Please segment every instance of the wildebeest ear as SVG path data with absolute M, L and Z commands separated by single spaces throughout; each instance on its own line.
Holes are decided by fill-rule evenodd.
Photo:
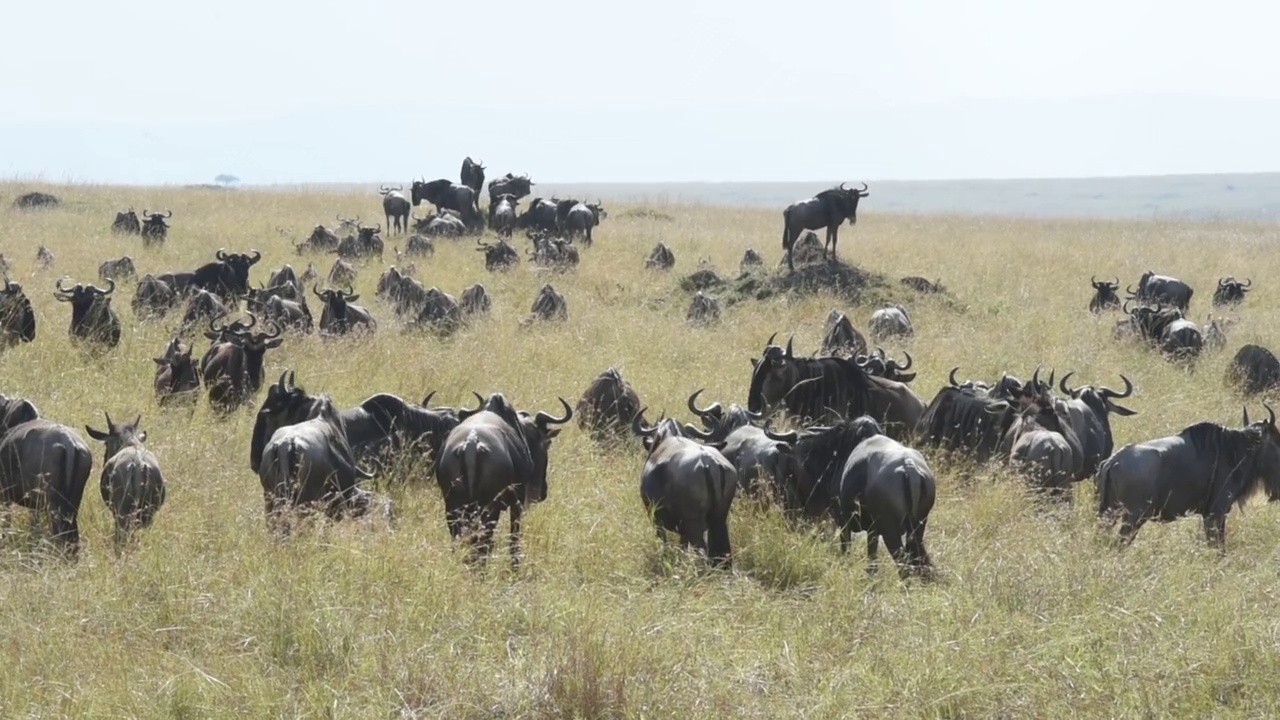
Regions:
M 96 430 L 91 427 L 86 425 L 85 428 L 90 437 L 96 440 L 105 442 L 110 436 L 110 434 L 102 431 Z
M 153 358 L 153 362 L 161 366 L 167 365 L 168 361 L 163 358 Z
M 268 341 L 263 345 L 267 349 L 272 349 L 277 348 L 284 342 L 284 338 L 275 338 Z
M 1137 414 L 1136 412 L 1128 408 L 1114 404 L 1110 404 L 1110 411 L 1122 416 L 1131 416 Z
M 209 331 L 204 332 L 205 337 L 211 340 L 217 340 L 220 338 L 220 334 Z
M 753 368 L 759 367 L 758 366 L 759 362 L 759 358 L 753 358 L 755 357 L 751 358 L 750 357 L 750 362 Z
M 550 439 L 555 438 L 562 431 L 558 428 L 551 428 L 546 431 L 547 438 Z

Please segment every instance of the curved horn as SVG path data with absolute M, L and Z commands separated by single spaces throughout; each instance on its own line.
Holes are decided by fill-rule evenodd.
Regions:
M 426 395 L 420 404 L 425 408 L 429 406 L 430 401 L 437 391 L 433 390 Z
M 108 296 L 112 294 L 115 288 L 115 284 L 114 280 L 109 277 L 106 280 L 109 286 L 105 291 L 94 286 L 95 291 L 104 296 Z
M 1251 287 L 1252 283 L 1251 278 L 1246 278 L 1246 280 L 1243 284 L 1243 286 L 1247 288 Z
M 959 387 L 959 384 L 956 379 L 956 375 L 959 366 L 957 366 L 952 368 L 949 374 L 949 382 L 952 387 Z
M 1118 276 L 1116 276 L 1110 284 L 1114 286 L 1116 288 L 1120 287 L 1119 286 Z
M 775 331 L 766 342 L 766 346 L 768 346 L 773 345 L 777 334 Z
M 1136 295 L 1135 291 L 1132 289 L 1131 285 L 1127 285 L 1126 288 L 1126 293 L 1137 296 Z
M 174 215 L 171 209 L 167 209 L 166 212 L 166 218 L 170 218 Z
M 215 254 L 215 258 L 220 261 L 227 261 L 227 255 L 224 248 L 220 248 Z
M 704 387 L 697 390 L 688 398 L 687 405 L 691 412 L 705 420 L 708 415 L 717 414 L 721 411 L 721 407 L 719 403 L 713 403 L 705 409 L 699 409 L 696 404 L 696 400 L 704 390 Z
M 636 435 L 643 436 L 650 436 L 656 431 L 656 427 L 649 426 L 645 426 L 643 422 L 643 415 L 647 407 L 642 407 L 633 417 L 631 423 L 631 429 Z
M 376 228 L 374 232 L 374 234 L 376 234 L 380 233 L 381 229 L 381 227 L 380 223 L 376 224 Z
M 685 424 L 682 429 L 686 436 L 699 440 L 706 441 L 714 439 L 715 433 L 715 429 L 708 431 L 701 430 L 690 424 Z
M 283 371 L 278 381 L 277 386 L 281 392 L 287 392 L 286 378 L 288 374 L 288 371 Z
M 1038 364 L 1031 379 L 1031 384 L 1030 386 L 1033 392 L 1038 393 L 1040 388 L 1039 373 L 1041 369 L 1041 365 Z
M 1268 424 L 1274 427 L 1276 422 L 1276 416 L 1274 412 L 1270 406 L 1265 401 L 1263 404 L 1265 409 L 1267 409 L 1269 416 Z
M 257 322 L 257 316 L 252 312 L 247 312 L 250 322 L 249 324 L 244 326 L 244 332 L 246 332 L 250 329 L 256 326 Z
M 762 429 L 764 433 L 769 439 L 790 444 L 794 444 L 799 439 L 799 434 L 795 431 L 789 431 L 785 433 L 778 433 L 773 431 L 769 423 Z
M 1066 395 L 1070 396 L 1072 392 L 1067 383 L 1068 379 L 1074 374 L 1074 371 L 1070 371 L 1061 378 L 1059 385 L 1059 389 Z
M 250 265 L 255 264 L 261 260 L 262 254 L 254 248 L 250 250 L 253 256 L 249 263 Z
M 1096 280 L 1096 276 L 1095 275 L 1091 275 L 1091 285 L 1096 288 L 1098 287 L 1098 284 Z
M 911 368 L 913 364 L 913 360 L 908 352 L 904 350 L 904 355 L 907 361 L 905 365 L 899 365 L 898 370 L 903 371 L 907 370 Z
M 318 291 L 317 287 L 317 283 L 313 283 L 313 293 L 319 298 L 327 301 L 326 297 Z
M 1247 406 L 1242 406 L 1243 416 L 1243 420 L 1242 424 L 1247 427 L 1250 423 L 1249 417 L 1248 415 Z
M 793 352 L 793 336 L 789 336 L 788 342 L 786 348 L 785 354 L 786 358 L 791 359 L 794 357 Z
M 149 210 L 144 207 L 143 215 L 145 216 L 149 216 L 150 215 Z
M 1122 394 L 1105 387 L 1101 389 L 1101 393 L 1104 395 L 1114 399 L 1123 399 L 1129 397 L 1133 391 L 1133 384 L 1124 374 L 1120 374 L 1120 376 L 1125 385 L 1125 390 Z
M 274 320 L 267 320 L 266 327 L 272 329 L 262 335 L 261 340 L 267 340 L 274 339 L 280 337 L 283 333 L 283 328 L 276 324 Z
M 70 293 L 71 291 L 62 287 L 62 281 L 66 276 L 64 275 L 56 280 L 55 285 L 57 291 L 66 294 Z M 7 274 L 6 279 L 7 281 Z
M 209 321 L 210 332 L 216 335 L 221 334 L 223 328 L 216 327 L 217 319 L 213 318 L 210 318 Z
M 536 424 L 541 428 L 545 430 L 547 425 L 567 423 L 573 417 L 573 411 L 569 404 L 562 398 L 558 398 L 565 412 L 563 416 L 558 418 L 544 411 L 539 411 L 535 417 Z
M 869 189 L 867 184 L 865 182 L 861 182 L 862 186 L 861 190 L 859 190 L 860 194 L 865 192 Z
M 473 390 L 472 392 L 478 403 L 477 408 L 473 412 L 479 412 L 485 405 L 485 399 L 477 392 Z

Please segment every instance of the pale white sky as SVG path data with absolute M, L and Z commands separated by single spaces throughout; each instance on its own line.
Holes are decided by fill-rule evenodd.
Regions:
M 253 182 L 349 181 L 455 175 L 464 154 L 484 159 L 492 172 L 528 172 L 541 181 L 785 180 L 1083 176 L 1280 170 L 1280 4 L 1234 0 L 1078 0 L 1052 3 L 1035 0 L 844 0 L 782 3 L 649 0 L 642 3 L 401 0 L 226 0 L 197 4 L 167 0 L 15 2 L 0 10 L 7 31 L 0 45 L 0 176 L 145 183 L 204 182 L 223 171 Z

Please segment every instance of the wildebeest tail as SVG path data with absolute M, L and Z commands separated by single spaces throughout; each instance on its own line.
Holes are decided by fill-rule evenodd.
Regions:
M 898 471 L 903 484 L 904 494 L 907 499 L 908 515 L 907 519 L 910 525 L 914 526 L 922 519 L 921 504 L 923 493 L 923 481 L 919 469 L 913 462 L 907 461 Z
M 467 490 L 467 496 L 472 498 L 477 497 L 481 476 L 481 461 L 487 454 L 487 450 L 473 431 L 465 440 L 463 447 L 459 449 L 462 456 L 463 475 L 462 479 Z
M 720 468 L 704 461 L 701 464 L 709 500 L 708 515 L 722 515 L 720 505 L 723 500 L 723 476 L 718 484 L 716 481 L 714 470 L 720 470 L 722 476 L 724 471 Z
M 1110 504 L 1108 495 L 1110 488 L 1110 472 L 1112 465 L 1111 460 L 1109 457 L 1099 465 L 1095 479 L 1096 498 L 1098 505 L 1098 512 L 1099 516 L 1104 514 L 1110 509 Z
M 784 226 L 782 234 L 782 245 L 784 249 L 790 249 L 793 240 L 790 236 L 791 223 L 790 225 L 790 208 L 786 208 L 783 212 Z

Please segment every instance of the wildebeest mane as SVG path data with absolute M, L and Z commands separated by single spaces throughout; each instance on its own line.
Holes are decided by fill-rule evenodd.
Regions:
M 1240 507 L 1249 499 L 1258 483 L 1257 450 L 1262 441 L 1261 431 L 1256 427 L 1248 427 L 1241 429 L 1231 429 L 1214 422 L 1204 421 L 1184 428 L 1178 435 L 1192 445 L 1199 456 L 1213 458 L 1214 477 L 1211 482 L 1211 492 L 1207 494 L 1206 501 L 1212 498 L 1224 484 L 1234 484 L 1238 486 L 1235 496 Z

